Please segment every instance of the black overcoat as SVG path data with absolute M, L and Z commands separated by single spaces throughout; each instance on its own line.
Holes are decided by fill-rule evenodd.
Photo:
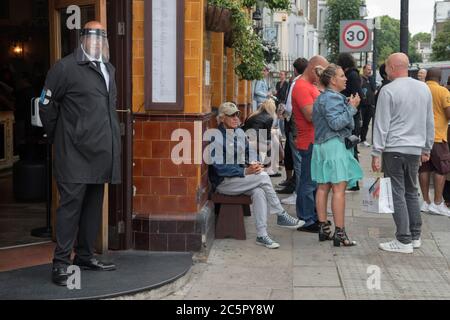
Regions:
M 105 183 L 119 184 L 121 179 L 121 155 L 120 128 L 116 108 L 116 101 L 117 91 L 115 81 L 115 68 L 109 63 L 105 64 L 109 73 L 109 93 L 102 72 L 89 60 L 80 47 L 72 54 L 58 61 L 48 72 L 44 89 L 40 101 L 40 115 L 44 128 L 48 135 L 50 141 L 54 143 L 54 175 L 57 182 L 66 183 L 100 184 Z

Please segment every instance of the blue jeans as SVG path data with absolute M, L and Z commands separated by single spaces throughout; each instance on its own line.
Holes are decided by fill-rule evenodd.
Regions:
M 294 146 L 293 152 L 294 164 L 294 169 L 295 173 L 299 179 L 296 179 L 296 191 L 297 195 L 296 206 L 297 217 L 300 219 L 305 221 L 305 227 L 309 226 L 317 222 L 318 219 L 315 207 L 315 198 L 317 185 L 311 178 L 311 164 L 313 145 L 312 143 L 307 150 L 299 150 Z

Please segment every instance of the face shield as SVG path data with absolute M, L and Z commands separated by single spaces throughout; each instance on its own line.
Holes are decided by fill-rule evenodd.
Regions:
M 109 62 L 109 47 L 106 30 L 101 29 L 82 29 L 81 32 L 80 40 L 82 48 L 87 55 L 92 59 L 96 60 L 101 61 L 105 63 Z

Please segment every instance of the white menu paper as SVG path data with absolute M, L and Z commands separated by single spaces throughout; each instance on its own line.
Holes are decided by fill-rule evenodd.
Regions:
M 177 0 L 152 0 L 152 91 L 152 103 L 176 103 L 177 93 L 177 19 Z

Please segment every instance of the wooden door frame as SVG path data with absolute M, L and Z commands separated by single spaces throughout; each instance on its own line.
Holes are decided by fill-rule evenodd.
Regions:
M 50 65 L 52 65 L 61 58 L 61 48 L 57 44 L 61 42 L 61 34 L 59 31 L 60 22 L 59 10 L 67 7 L 74 4 L 81 6 L 94 5 L 96 9 L 96 17 L 100 17 L 99 19 L 102 24 L 106 27 L 107 23 L 106 0 L 49 0 L 49 9 L 50 53 Z
M 122 183 L 118 185 L 111 185 L 109 191 L 109 215 L 108 219 L 109 225 L 109 249 L 124 250 L 131 249 L 133 245 L 132 232 L 132 184 L 133 172 L 132 145 L 133 141 L 132 94 L 132 0 L 110 0 L 113 7 L 111 11 L 108 11 L 109 20 L 111 29 L 109 33 L 110 37 L 110 49 L 111 57 L 115 57 L 118 61 L 114 61 L 116 70 L 117 100 L 117 104 L 118 114 L 122 129 L 122 153 L 121 163 Z M 124 34 L 118 34 L 119 22 L 124 24 Z

